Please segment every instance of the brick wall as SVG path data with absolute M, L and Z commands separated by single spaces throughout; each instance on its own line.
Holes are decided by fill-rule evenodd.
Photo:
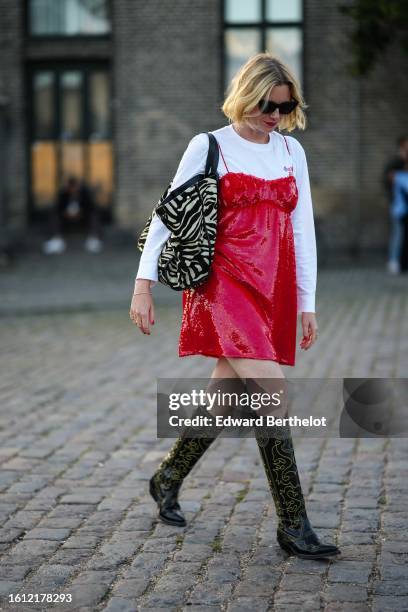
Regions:
M 13 224 L 22 227 L 27 224 L 25 145 L 24 63 L 29 60 L 51 58 L 112 58 L 114 95 L 112 100 L 115 146 L 115 223 L 137 236 L 149 213 L 176 171 L 181 156 L 191 137 L 198 132 L 218 128 L 228 122 L 219 109 L 222 102 L 221 77 L 221 43 L 222 29 L 219 0 L 176 0 L 170 4 L 157 0 L 142 3 L 128 0 L 113 3 L 113 41 L 29 43 L 23 48 L 22 27 L 22 0 L 0 0 L 1 21 L 0 42 L 0 96 L 6 95 L 10 100 L 11 138 L 10 159 L 14 168 L 8 184 Z M 388 237 L 387 207 L 380 180 L 384 162 L 394 151 L 396 137 L 405 130 L 404 102 L 407 98 L 406 59 L 396 46 L 388 50 L 381 63 L 367 79 L 355 79 L 347 74 L 347 64 L 350 59 L 348 33 L 353 24 L 350 19 L 340 14 L 332 0 L 306 0 L 305 6 L 305 98 L 309 105 L 307 130 L 292 133 L 305 146 L 311 180 L 315 214 L 323 220 L 323 230 L 330 246 L 348 249 L 355 246 L 385 248 Z
M 361 167 L 362 205 L 361 234 L 361 246 L 375 246 L 382 245 L 389 227 L 388 210 L 388 203 L 382 192 L 381 177 L 384 164 L 389 157 L 395 155 L 397 138 L 404 134 L 408 134 L 408 126 L 406 108 L 408 97 L 408 56 L 401 51 L 401 47 L 394 44 L 383 56 L 381 62 L 375 69 L 369 79 L 363 80 L 361 92 L 361 145 L 359 159 Z
M 23 20 L 22 11 L 22 2 L 6 0 L 0 0 L 0 97 L 7 103 L 6 110 L 9 134 L 5 156 L 6 166 L 1 168 L 5 182 L 5 199 L 8 210 L 8 227 L 13 230 L 25 228 L 27 224 L 26 211 L 26 179 L 25 118 L 24 83 L 22 49 L 23 40 L 22 33 Z
M 116 141 L 117 209 L 116 219 L 119 224 L 138 230 L 144 224 L 147 214 L 158 200 L 177 168 L 179 160 L 189 141 L 195 133 L 223 126 L 223 114 L 217 109 L 222 102 L 219 98 L 220 82 L 219 13 L 218 0 L 177 0 L 164 8 L 162 0 L 152 0 L 145 3 L 123 0 L 114 4 L 115 53 L 114 58 L 115 92 L 114 109 Z
M 347 75 L 345 67 L 349 57 L 346 51 L 347 47 L 348 22 L 335 8 L 335 3 L 330 1 L 308 0 L 305 4 L 305 93 L 308 110 L 308 127 L 304 133 L 300 132 L 297 136 L 304 146 L 308 160 L 315 214 L 324 220 L 329 219 L 323 226 L 330 246 L 346 246 L 354 239 L 353 232 L 346 231 L 357 205 L 358 195 L 358 171 L 359 141 L 358 118 L 359 113 L 358 90 L 358 82 Z
M 306 148 L 312 185 L 315 213 L 324 220 L 323 227 L 330 245 L 337 247 L 354 247 L 385 248 L 388 238 L 388 206 L 381 186 L 381 176 L 385 160 L 394 153 L 396 139 L 405 129 L 405 102 L 408 92 L 406 74 L 408 62 L 396 45 L 389 49 L 373 73 L 366 77 L 358 79 L 349 76 L 345 68 L 351 59 L 348 33 L 353 26 L 352 20 L 339 13 L 331 0 L 306 0 L 305 60 L 305 90 L 308 105 L 309 127 L 305 132 L 296 135 Z

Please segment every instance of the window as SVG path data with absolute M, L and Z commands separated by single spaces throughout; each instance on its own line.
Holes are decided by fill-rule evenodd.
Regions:
M 31 112 L 29 149 L 30 167 L 30 197 L 31 207 L 34 212 L 39 212 L 55 203 L 59 188 L 71 174 L 84 181 L 92 189 L 95 200 L 100 206 L 109 209 L 112 203 L 113 189 L 113 150 L 111 130 L 110 101 L 110 72 L 108 66 L 101 64 L 71 64 L 64 65 L 33 66 L 30 72 L 29 81 L 32 104 Z
M 109 0 L 29 0 L 28 21 L 28 30 L 31 36 L 77 36 L 81 35 L 92 36 L 97 36 L 109 34 L 111 28 L 109 12 Z
M 303 81 L 303 0 L 224 0 L 224 90 L 238 69 L 253 55 L 259 52 L 266 51 L 273 53 L 293 70 L 302 87 Z

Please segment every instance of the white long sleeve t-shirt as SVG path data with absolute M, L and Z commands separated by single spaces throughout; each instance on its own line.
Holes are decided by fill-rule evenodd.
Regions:
M 270 132 L 269 143 L 254 143 L 238 135 L 231 124 L 211 132 L 219 143 L 222 153 L 219 157 L 218 172 L 221 178 L 227 171 L 226 164 L 230 172 L 241 172 L 267 179 L 274 179 L 287 176 L 289 168 L 293 165 L 293 173 L 296 179 L 299 196 L 295 209 L 290 213 L 293 227 L 295 248 L 298 313 L 305 312 L 315 312 L 315 299 L 317 275 L 317 258 L 314 219 L 307 162 L 303 147 L 294 137 L 285 136 L 290 152 L 290 157 L 283 135 L 275 131 Z M 156 215 L 152 220 L 141 257 L 136 278 L 153 280 L 152 286 L 158 282 L 158 259 L 164 244 L 172 233 Z M 178 187 L 195 175 L 204 172 L 209 142 L 208 136 L 204 133 L 199 133 L 191 139 L 182 157 L 172 182 L 170 191 Z

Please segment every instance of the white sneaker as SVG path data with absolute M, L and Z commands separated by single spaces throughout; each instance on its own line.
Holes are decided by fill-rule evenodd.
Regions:
M 64 239 L 60 237 L 56 236 L 43 243 L 42 249 L 43 253 L 48 255 L 53 254 L 60 254 L 66 250 L 66 243 Z
M 103 247 L 103 242 L 98 238 L 94 236 L 90 236 L 86 239 L 85 244 L 85 248 L 88 252 L 93 253 L 99 253 L 102 251 Z
M 398 275 L 400 272 L 400 266 L 399 262 L 394 260 L 390 260 L 389 262 L 388 260 L 387 269 L 389 274 L 394 275 Z

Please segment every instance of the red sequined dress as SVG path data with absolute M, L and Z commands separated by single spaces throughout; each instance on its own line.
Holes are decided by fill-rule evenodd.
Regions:
M 296 268 L 293 230 L 290 214 L 296 206 L 298 199 L 297 183 L 293 174 L 275 179 L 266 179 L 239 172 L 229 172 L 227 165 L 227 173 L 220 178 L 219 189 L 217 234 L 214 258 L 209 277 L 200 287 L 183 291 L 183 312 L 179 343 L 179 356 L 198 355 L 266 359 L 289 365 L 295 365 L 297 309 Z

